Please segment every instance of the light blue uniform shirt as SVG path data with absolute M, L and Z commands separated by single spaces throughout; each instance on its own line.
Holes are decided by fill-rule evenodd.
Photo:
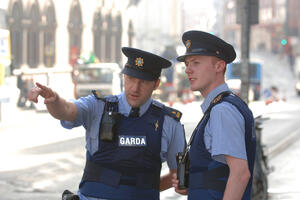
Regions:
M 78 109 L 78 114 L 76 119 L 73 123 L 69 121 L 61 121 L 62 127 L 69 129 L 83 125 L 86 130 L 86 148 L 91 154 L 95 153 L 98 149 L 99 142 L 98 144 L 99 127 L 103 112 L 104 108 L 104 102 L 95 98 L 93 95 L 91 95 L 73 101 Z M 177 169 L 176 156 L 177 152 L 181 152 L 184 150 L 185 140 L 182 124 L 171 117 L 166 115 L 164 119 L 162 134 L 161 145 L 161 154 L 160 154 L 162 162 L 167 161 L 168 167 L 171 169 Z M 119 112 L 125 116 L 128 116 L 131 108 L 126 99 L 125 93 L 124 92 L 116 96 L 119 102 L 118 106 Z M 159 106 L 162 106 L 162 104 L 150 98 L 147 102 L 140 107 L 140 115 L 144 114 L 152 103 Z
M 205 128 L 204 137 L 204 142 L 208 151 L 211 153 L 213 159 L 220 162 L 226 164 L 225 156 L 223 155 L 228 155 L 233 157 L 242 159 L 247 160 L 247 157 L 245 143 L 245 123 L 244 119 L 242 115 L 235 106 L 228 102 L 221 102 L 213 107 L 210 113 L 210 118 Z M 230 90 L 225 82 L 216 88 L 208 94 L 201 106 L 203 113 L 207 110 L 211 102 L 216 96 L 222 92 Z
M 74 122 L 66 121 L 61 121 L 62 127 L 69 129 L 83 125 L 86 130 L 86 136 L 85 134 L 86 144 L 86 148 L 91 154 L 95 153 L 98 149 L 99 142 L 98 144 L 99 127 L 103 112 L 104 108 L 104 102 L 95 98 L 93 95 L 91 95 L 73 101 L 78 109 L 78 114 L 76 119 Z M 182 152 L 186 143 L 183 130 L 181 123 L 166 115 L 164 119 L 163 127 L 162 131 L 161 148 L 161 152 L 160 154 L 162 162 L 167 161 L 168 167 L 171 169 L 177 169 L 176 156 L 177 152 Z M 118 106 L 119 112 L 125 116 L 129 115 L 131 107 L 128 103 L 124 92 L 116 96 L 119 102 Z M 162 104 L 150 98 L 145 104 L 140 107 L 140 116 L 144 114 L 152 103 L 159 106 L 162 106 Z M 86 200 L 102 200 L 98 198 L 88 197 L 83 195 L 78 191 L 79 199 Z

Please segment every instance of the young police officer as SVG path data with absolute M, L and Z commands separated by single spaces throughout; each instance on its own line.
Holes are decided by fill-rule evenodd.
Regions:
M 224 79 L 226 64 L 231 63 L 236 57 L 235 49 L 232 46 L 221 39 L 209 33 L 198 31 L 188 31 L 183 34 L 182 39 L 186 47 L 186 54 L 177 58 L 178 61 L 185 62 L 186 67 L 185 71 L 190 82 L 190 86 L 193 91 L 200 91 L 205 100 L 201 106 L 204 116 L 194 131 L 194 136 L 191 137 L 191 142 L 189 154 L 190 157 L 189 178 L 188 190 L 179 190 L 178 185 L 178 181 L 174 175 L 173 185 L 178 193 L 184 194 L 188 194 L 188 199 L 193 200 L 203 199 L 207 200 L 214 199 L 232 200 L 241 199 L 251 199 L 252 174 L 254 163 L 256 144 L 256 140 L 253 115 L 246 104 L 238 97 L 231 93 Z
M 98 92 L 71 102 L 66 101 L 51 89 L 38 83 L 36 87 L 30 90 L 29 99 L 37 103 L 38 94 L 44 97 L 47 108 L 51 115 L 61 121 L 63 127 L 69 129 L 83 125 L 86 130 L 86 144 L 87 154 L 85 170 L 80 184 L 78 194 L 81 199 L 120 199 L 124 200 L 143 199 L 159 199 L 159 192 L 172 186 L 172 174 L 176 172 L 176 154 L 184 149 L 185 141 L 183 128 L 179 121 L 182 114 L 176 110 L 167 107 L 151 98 L 152 92 L 159 87 L 161 70 L 172 65 L 169 61 L 154 54 L 137 49 L 124 47 L 121 51 L 129 58 L 123 70 L 125 92 L 115 96 L 101 97 Z M 166 160 L 170 170 L 167 175 L 160 177 L 161 165 Z

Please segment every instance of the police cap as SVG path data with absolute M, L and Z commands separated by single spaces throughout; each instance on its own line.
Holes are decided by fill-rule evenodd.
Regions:
M 122 73 L 130 76 L 145 80 L 153 81 L 158 79 L 160 76 L 162 68 L 167 68 L 171 66 L 171 62 L 166 59 L 154 54 L 142 50 L 129 47 L 124 47 L 123 46 L 122 51 L 124 54 L 128 59 L 127 63 L 126 63 L 124 69 L 123 67 Z
M 188 31 L 183 34 L 182 39 L 183 42 L 186 48 L 186 54 L 178 57 L 177 56 L 177 60 L 183 62 L 185 61 L 186 56 L 198 55 L 213 56 L 217 57 L 225 61 L 227 64 L 232 62 L 236 57 L 236 53 L 233 47 L 233 46 L 216 36 L 206 32 L 198 31 L 193 31 Z

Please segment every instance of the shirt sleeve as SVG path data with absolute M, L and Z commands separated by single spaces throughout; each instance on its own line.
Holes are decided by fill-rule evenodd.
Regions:
M 78 113 L 76 118 L 74 122 L 66 121 L 62 120 L 61 123 L 63 127 L 69 129 L 83 125 L 85 129 L 88 129 L 91 125 L 91 123 L 95 117 L 94 115 L 96 115 L 93 113 L 100 113 L 99 106 L 97 106 L 97 102 L 98 100 L 92 95 L 90 95 L 86 97 L 81 97 L 81 98 L 77 100 L 73 100 L 72 102 L 74 102 L 78 110 Z
M 235 106 L 227 102 L 222 102 L 224 103 L 219 104 L 212 108 L 209 121 L 206 130 L 210 132 L 208 135 L 211 135 L 211 144 L 210 151 L 212 156 L 215 160 L 226 164 L 225 155 L 227 155 L 241 159 L 247 160 L 247 157 L 245 143 L 245 123 L 244 119 L 242 115 Z
M 165 116 L 165 118 L 163 126 L 161 150 L 161 158 L 163 162 L 167 160 L 167 162 L 169 169 L 177 169 L 176 156 L 177 153 L 183 151 L 186 144 L 183 128 L 181 123 L 168 116 Z

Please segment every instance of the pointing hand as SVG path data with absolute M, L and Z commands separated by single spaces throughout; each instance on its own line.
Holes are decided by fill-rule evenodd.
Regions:
M 39 95 L 43 97 L 45 99 L 44 102 L 46 104 L 47 104 L 55 102 L 58 98 L 58 97 L 57 93 L 52 90 L 52 89 L 41 84 L 37 82 L 35 87 L 31 89 L 30 90 L 28 94 L 28 99 L 36 103 L 38 102 L 38 97 Z

